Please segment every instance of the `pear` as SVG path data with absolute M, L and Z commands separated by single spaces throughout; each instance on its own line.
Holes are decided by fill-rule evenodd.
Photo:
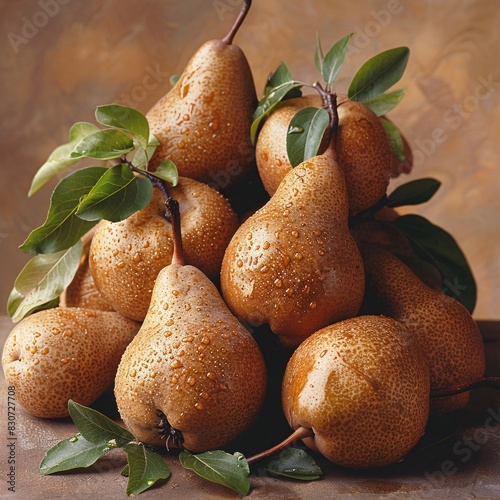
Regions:
M 303 439 L 306 446 L 319 452 L 336 464 L 349 467 L 361 468 L 387 465 L 401 460 L 415 445 L 424 434 L 429 412 L 429 369 L 419 344 L 409 330 L 401 323 L 389 318 L 380 316 L 358 316 L 328 326 L 313 334 L 297 348 L 287 364 L 282 386 L 282 402 L 285 415 L 291 427 L 295 429 L 302 427 L 312 430 L 312 436 Z
M 349 204 L 349 211 L 351 215 L 371 207 L 385 195 L 388 187 L 392 165 L 392 152 L 389 140 L 381 121 L 370 109 L 360 102 L 352 101 L 343 96 L 338 96 L 338 123 L 334 148 L 336 152 L 338 163 L 345 173 Z M 289 123 L 296 112 L 305 107 L 322 107 L 322 98 L 318 95 L 308 95 L 287 100 L 279 104 L 267 119 L 258 136 L 256 144 L 256 161 L 258 170 L 267 192 L 272 196 L 286 173 L 292 168 L 288 158 L 286 147 L 286 139 Z
M 483 341 L 477 324 L 464 306 L 453 298 L 424 284 L 410 268 L 389 251 L 374 245 L 361 246 L 366 271 L 367 287 L 373 297 L 377 299 L 378 312 L 400 321 L 407 326 L 420 343 L 429 365 L 432 389 L 440 389 L 460 385 L 465 385 L 483 377 L 485 369 L 485 357 Z M 444 413 L 462 408 L 466 405 L 469 399 L 469 391 L 462 394 L 432 400 L 431 409 L 437 413 Z
M 154 189 L 152 199 L 146 208 L 135 213 L 125 220 L 114 223 L 102 220 L 98 225 L 90 247 L 90 269 L 97 288 L 104 298 L 121 314 L 137 321 L 142 321 L 147 313 L 155 280 L 160 270 L 169 264 L 172 258 L 173 248 L 172 224 L 165 218 L 165 205 L 160 189 Z M 213 280 L 218 280 L 221 265 L 225 249 L 239 224 L 237 216 L 226 198 L 206 184 L 187 178 L 180 177 L 176 187 L 167 187 L 168 192 L 180 203 L 183 229 L 183 244 L 186 261 L 198 267 Z
M 350 231 L 358 245 L 371 244 L 375 244 L 389 251 L 394 254 L 399 258 L 428 286 L 437 290 L 441 290 L 442 276 L 436 267 L 419 258 L 412 247 L 408 239 L 391 221 L 395 219 L 399 214 L 393 209 L 384 206 L 384 209 L 375 213 L 375 220 L 366 220 L 351 226 Z
M 94 402 L 113 382 L 120 359 L 126 347 L 139 330 L 140 324 L 124 317 L 115 312 L 98 311 L 81 308 L 66 308 L 58 307 L 37 312 L 25 318 L 15 326 L 7 338 L 2 355 L 2 364 L 7 384 L 16 387 L 16 400 L 29 413 L 35 416 L 45 418 L 59 418 L 68 416 L 68 400 L 72 399 L 81 404 L 88 405 Z
M 150 306 L 140 331 L 127 348 L 120 363 L 115 380 L 115 394 L 120 414 L 127 428 L 142 442 L 152 445 L 169 445 L 172 436 L 174 445 L 182 444 L 188 451 L 199 452 L 219 448 L 233 440 L 247 428 L 259 412 L 266 392 L 267 374 L 262 354 L 255 340 L 230 312 L 213 283 L 198 269 L 192 266 L 173 263 L 160 272 L 156 281 Z
M 313 332 L 335 321 L 356 315 L 360 307 L 364 291 L 364 271 L 360 253 L 348 229 L 348 205 L 344 174 L 331 155 L 331 150 L 327 150 L 327 154 L 316 156 L 302 163 L 288 173 L 271 199 L 240 226 L 226 249 L 221 270 L 221 289 L 228 306 L 238 318 L 255 326 L 268 323 L 283 345 L 296 346 Z
M 257 100 L 253 77 L 247 60 L 242 50 L 231 42 L 247 13 L 252 1 L 244 0 L 240 15 L 229 33 L 222 39 L 211 40 L 202 45 L 192 57 L 174 87 L 150 109 L 146 115 L 150 125 L 150 129 L 160 143 L 150 162 L 150 167 L 154 170 L 165 157 L 175 162 L 180 175 L 208 183 L 218 190 L 225 190 L 246 176 L 254 165 L 254 151 L 250 138 L 250 129 Z
M 93 309 L 105 311 L 114 311 L 113 307 L 102 295 L 97 289 L 89 265 L 89 255 L 91 239 L 95 231 L 95 226 L 91 236 L 84 243 L 82 255 L 78 269 L 72 281 L 61 294 L 59 302 L 59 307 L 79 307 L 87 309 Z

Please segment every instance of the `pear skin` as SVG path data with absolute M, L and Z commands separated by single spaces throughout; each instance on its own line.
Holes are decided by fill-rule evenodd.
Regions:
M 439 389 L 470 383 L 484 376 L 485 366 L 485 357 L 483 341 L 477 324 L 463 305 L 451 297 L 426 285 L 398 258 L 386 250 L 374 245 L 361 246 L 366 271 L 367 287 L 373 297 L 377 298 L 378 312 L 400 321 L 407 326 L 420 343 L 430 368 L 431 389 Z M 470 394 L 466 392 L 455 396 L 432 399 L 431 408 L 435 413 L 445 413 L 462 408 L 467 404 Z
M 221 40 L 211 40 L 202 45 L 191 59 L 174 87 L 149 110 L 146 116 L 150 125 L 150 129 L 160 143 L 150 162 L 150 167 L 153 171 L 163 159 L 168 158 L 174 162 L 181 176 L 188 177 L 207 183 L 219 191 L 225 190 L 245 177 L 254 165 L 254 151 L 250 138 L 250 129 L 257 100 L 252 74 L 245 55 L 239 47 Z
M 104 298 L 121 314 L 137 321 L 142 321 L 147 313 L 155 280 L 160 270 L 171 262 L 173 250 L 173 237 L 171 223 L 165 219 L 165 204 L 159 189 L 154 189 L 152 198 L 148 206 L 120 222 L 101 221 L 98 225 L 91 244 L 90 255 L 90 268 L 97 288 Z M 187 178 L 180 178 L 177 187 L 168 187 L 169 194 L 179 202 L 183 229 L 182 240 L 186 261 L 198 267 L 213 280 L 218 280 L 221 265 L 225 249 L 239 224 L 237 216 L 226 198 L 206 184 Z
M 338 117 L 338 127 L 336 133 L 335 149 L 338 163 L 344 171 L 349 199 L 349 211 L 352 215 L 372 206 L 380 200 L 386 193 L 389 182 L 392 165 L 392 152 L 390 142 L 380 119 L 362 103 L 350 100 L 343 96 L 339 96 L 337 109 Z M 258 171 L 267 192 L 272 196 L 283 178 L 292 168 L 287 155 L 286 138 L 290 121 L 297 111 L 306 107 L 323 107 L 322 98 L 317 94 L 289 99 L 279 104 L 266 120 L 257 138 L 256 147 L 256 160 Z
M 58 307 L 37 312 L 19 322 L 10 333 L 6 341 L 2 357 L 2 365 L 8 385 L 16 386 L 16 400 L 27 412 L 35 416 L 45 418 L 59 418 L 68 416 L 68 400 L 72 399 L 83 405 L 91 405 L 113 382 L 120 359 L 126 347 L 139 330 L 140 324 L 124 317 L 115 312 L 107 312 L 74 307 L 70 308 Z
M 335 321 L 356 315 L 360 307 L 364 291 L 364 274 L 362 261 L 358 248 L 348 230 L 348 205 L 344 175 L 337 163 L 329 155 L 320 155 L 302 163 L 287 174 L 271 199 L 240 226 L 226 250 L 221 271 L 221 286 L 223 295 L 229 307 L 238 318 L 254 326 L 267 323 L 284 345 L 296 346 L 313 332 Z
M 328 326 L 313 334 L 297 348 L 288 363 L 283 380 L 282 399 L 284 413 L 292 428 L 305 427 L 314 431 L 314 436 L 304 439 L 304 443 L 338 465 L 359 468 L 382 466 L 400 461 L 416 444 L 424 433 L 429 413 L 429 396 L 430 386 L 429 371 L 424 354 L 415 338 L 403 324 L 390 318 L 379 316 L 358 316 Z
M 213 283 L 194 266 L 171 264 L 162 270 L 157 278 L 149 310 L 139 333 L 126 349 L 117 372 L 115 383 L 115 394 L 120 414 L 127 428 L 142 442 L 152 445 L 164 446 L 169 444 L 168 435 L 158 433 L 162 423 L 159 412 L 163 413 L 170 427 L 182 435 L 184 447 L 189 451 L 198 452 L 220 448 L 234 439 L 248 427 L 258 413 L 263 402 L 267 384 L 267 372 L 260 349 L 251 335 L 230 312 Z

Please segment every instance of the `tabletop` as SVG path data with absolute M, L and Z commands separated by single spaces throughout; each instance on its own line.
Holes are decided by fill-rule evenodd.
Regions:
M 500 391 L 485 388 L 473 391 L 469 405 L 464 409 L 451 415 L 430 418 L 424 437 L 402 462 L 379 469 L 353 470 L 336 466 L 319 455 L 310 452 L 322 469 L 324 475 L 318 480 L 309 482 L 273 477 L 256 465 L 252 468 L 250 498 L 302 499 L 331 498 L 338 495 L 344 498 L 448 498 L 459 499 L 500 497 Z M 15 441 L 7 437 L 8 408 L 9 392 L 2 373 L 0 394 L 2 450 L 0 454 L 2 477 L 0 485 L 0 498 L 98 498 L 115 499 L 126 498 L 126 478 L 119 474 L 126 463 L 125 455 L 119 450 L 110 451 L 89 468 L 47 476 L 39 475 L 39 465 L 46 451 L 58 441 L 76 434 L 76 428 L 70 419 L 39 419 L 28 414 L 17 404 L 15 408 Z M 170 479 L 160 481 L 151 489 L 141 494 L 144 499 L 161 497 L 203 499 L 238 498 L 237 494 L 226 488 L 209 482 L 182 467 L 175 452 L 163 457 L 171 471 Z M 235 446 L 244 453 L 256 446 L 273 445 L 289 431 L 280 419 L 269 420 L 267 411 L 274 415 L 279 399 L 271 395 L 255 424 Z M 478 321 L 484 339 L 487 362 L 486 376 L 498 376 L 500 364 L 500 321 Z M 119 421 L 111 390 L 107 392 L 92 406 Z M 0 349 L 12 327 L 10 319 L 3 317 L 0 322 Z M 14 474 L 9 478 L 4 471 L 11 471 L 8 459 L 15 459 Z M 9 495 L 10 480 L 15 482 L 15 494 Z

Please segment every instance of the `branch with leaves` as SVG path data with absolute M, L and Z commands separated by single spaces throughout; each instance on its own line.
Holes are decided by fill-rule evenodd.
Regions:
M 56 186 L 52 194 L 47 217 L 43 225 L 33 230 L 19 248 L 26 253 L 35 256 L 25 266 L 16 280 L 7 305 L 8 313 L 15 322 L 36 311 L 57 305 L 58 297 L 71 282 L 77 270 L 82 252 L 81 238 L 101 220 L 115 222 L 123 220 L 147 205 L 151 198 L 154 185 L 162 190 L 164 198 L 168 197 L 163 181 L 175 186 L 178 180 L 177 170 L 172 161 L 165 159 L 154 172 L 147 171 L 148 163 L 158 144 L 156 138 L 150 134 L 148 121 L 143 114 L 132 108 L 116 105 L 98 106 L 95 114 L 97 122 L 108 128 L 100 129 L 91 123 L 79 122 L 72 126 L 69 132 L 69 142 L 55 149 L 35 175 L 28 196 L 33 195 L 54 177 L 87 157 L 105 162 L 113 160 L 115 164 L 110 166 L 92 166 L 79 169 L 64 177 Z M 131 161 L 126 157 L 133 154 Z

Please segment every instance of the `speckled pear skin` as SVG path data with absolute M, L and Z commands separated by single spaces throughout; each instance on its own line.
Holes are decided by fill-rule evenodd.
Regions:
M 296 346 L 313 332 L 331 323 L 357 314 L 364 295 L 364 273 L 362 260 L 357 246 L 348 229 L 348 204 L 344 176 L 338 164 L 328 156 L 322 154 L 300 164 L 286 175 L 275 194 L 267 203 L 240 226 L 226 249 L 221 270 L 221 289 L 227 304 L 236 316 L 254 326 L 267 323 L 284 345 Z
M 387 315 L 404 323 L 420 343 L 430 368 L 431 388 L 436 389 L 469 383 L 484 376 L 485 366 L 484 346 L 478 326 L 465 307 L 456 300 L 426 285 L 399 259 L 388 251 L 373 245 L 361 247 L 366 270 L 367 288 L 373 297 L 377 298 L 378 312 Z M 463 408 L 467 404 L 470 394 L 466 392 L 455 396 L 432 399 L 431 410 L 440 414 Z
M 2 357 L 2 364 L 7 384 L 16 387 L 16 400 L 27 412 L 35 416 L 45 418 L 60 418 L 68 416 L 68 400 L 72 399 L 85 406 L 92 404 L 113 382 L 120 359 L 126 347 L 139 330 L 140 324 L 116 313 L 79 308 L 65 308 L 57 307 L 32 314 L 18 323 L 10 333 L 6 341 Z
M 163 412 L 171 426 L 182 433 L 184 440 L 183 446 L 188 450 L 198 452 L 219 448 L 229 443 L 247 428 L 256 416 L 262 405 L 267 385 L 267 371 L 259 346 L 250 334 L 230 312 L 212 282 L 195 267 L 172 264 L 161 271 L 156 282 L 150 308 L 139 333 L 127 348 L 118 368 L 115 384 L 115 393 L 119 411 L 127 428 L 142 442 L 152 445 L 165 446 L 166 437 L 158 436 L 160 419 L 157 413 L 158 408 Z
M 218 40 L 211 40 L 202 45 L 191 59 L 174 87 L 149 110 L 146 116 L 150 125 L 150 130 L 160 142 L 150 162 L 150 168 L 154 170 L 165 157 L 172 160 L 176 165 L 180 175 L 205 182 L 219 190 L 224 190 L 244 177 L 254 165 L 254 150 L 250 140 L 250 129 L 257 100 L 253 77 L 245 55 L 238 46 Z
M 145 318 L 149 305 L 155 280 L 160 270 L 171 262 L 173 250 L 173 239 L 171 223 L 166 220 L 164 200 L 159 190 L 155 189 L 151 200 L 148 206 L 120 222 L 101 221 L 98 225 L 91 244 L 89 265 L 97 288 L 106 300 L 120 313 L 134 320 L 141 321 Z M 218 280 L 222 260 L 226 246 L 239 225 L 238 218 L 227 199 L 206 184 L 187 178 L 180 178 L 177 186 L 168 188 L 169 194 L 180 203 L 183 250 L 186 261 L 198 267 L 213 280 Z
M 309 448 L 319 452 L 336 464 L 349 467 L 360 468 L 383 466 L 400 461 L 416 444 L 424 433 L 429 413 L 429 392 L 430 388 L 429 371 L 425 358 L 416 339 L 403 324 L 392 319 L 380 316 L 358 316 L 326 327 L 310 336 L 295 351 L 288 363 L 282 383 L 282 400 L 284 413 L 291 427 L 295 429 L 301 426 L 314 430 L 314 436 L 303 440 Z
M 78 307 L 106 311 L 115 311 L 110 304 L 97 289 L 89 266 L 89 257 L 88 252 L 83 255 L 78 269 L 72 281 L 64 291 L 60 298 L 59 306 L 64 307 Z
M 338 96 L 338 114 L 339 122 L 336 137 L 335 149 L 338 163 L 344 171 L 349 199 L 349 210 L 351 215 L 370 207 L 380 200 L 386 193 L 390 178 L 393 164 L 391 146 L 384 128 L 378 117 L 362 103 L 349 100 L 343 96 Z M 260 132 L 256 144 L 256 160 L 258 171 L 267 192 L 272 196 L 286 173 L 292 168 L 288 158 L 286 146 L 286 136 L 290 121 L 296 112 L 306 107 L 322 107 L 322 98 L 318 95 L 309 95 L 287 100 L 279 104 L 267 119 Z

